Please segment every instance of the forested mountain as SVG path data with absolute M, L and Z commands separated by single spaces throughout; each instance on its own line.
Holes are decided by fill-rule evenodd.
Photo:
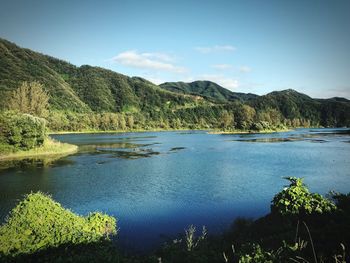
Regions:
M 344 98 L 314 99 L 293 90 L 275 91 L 263 96 L 232 92 L 213 82 L 205 81 L 164 83 L 159 86 L 139 77 L 129 77 L 106 69 L 86 65 L 78 67 L 67 62 L 20 47 L 4 39 L 0 39 L 0 109 L 8 109 L 8 99 L 12 92 L 18 88 L 24 80 L 30 82 L 36 81 L 42 84 L 49 97 L 49 110 L 46 118 L 52 130 L 79 130 L 94 129 L 113 130 L 117 129 L 190 128 L 200 128 L 239 129 L 243 130 L 252 129 L 258 130 L 274 128 L 280 126 L 298 127 L 303 126 L 350 126 L 350 101 Z
M 319 123 L 321 125 L 326 127 L 343 126 L 350 126 L 350 101 L 344 98 L 315 99 L 291 89 L 280 91 L 275 91 L 263 96 L 260 96 L 248 103 L 257 110 L 265 110 L 269 108 L 273 108 L 279 110 L 285 118 L 290 120 L 298 118 L 306 119 L 315 124 Z
M 87 112 L 91 111 L 104 112 L 132 112 L 150 109 L 155 110 L 159 110 L 163 108 L 176 108 L 180 106 L 192 105 L 197 105 L 199 100 L 192 97 L 169 92 L 162 89 L 150 82 L 141 78 L 132 78 L 106 69 L 84 65 L 85 66 L 77 67 L 64 61 L 32 51 L 28 49 L 21 48 L 10 42 L 0 39 L 0 94 L 1 99 L 5 99 L 8 92 L 15 89 L 24 81 L 38 81 L 43 83 L 50 96 L 50 104 L 53 109 L 62 110 L 68 110 L 76 112 Z M 4 105 L 3 100 L 1 105 Z
M 174 92 L 182 94 L 189 94 L 198 95 L 215 101 L 220 102 L 226 103 L 232 101 L 236 101 L 236 100 L 244 102 L 258 97 L 257 95 L 249 93 L 241 93 L 233 92 L 227 89 L 226 89 L 215 83 L 210 81 L 195 81 L 190 83 L 180 82 L 167 82 L 160 85 L 161 88 Z

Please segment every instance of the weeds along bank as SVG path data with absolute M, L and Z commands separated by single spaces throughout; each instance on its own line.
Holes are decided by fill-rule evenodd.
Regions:
M 328 199 L 316 193 L 311 193 L 299 178 L 288 178 L 290 184 L 273 198 L 271 205 L 271 213 L 254 221 L 245 219 L 237 219 L 231 228 L 221 235 L 211 236 L 204 227 L 199 229 L 191 225 L 178 238 L 170 240 L 156 250 L 146 255 L 138 255 L 123 252 L 111 240 L 118 232 L 115 218 L 101 213 L 92 213 L 84 217 L 77 215 L 66 209 L 43 193 L 33 193 L 26 196 L 10 213 L 6 221 L 0 228 L 0 262 L 121 262 L 132 263 L 164 262 L 183 263 L 202 262 L 206 263 L 227 262 L 253 263 L 272 262 L 349 262 L 348 250 L 350 243 L 349 221 L 350 217 L 350 194 L 333 194 L 332 199 Z

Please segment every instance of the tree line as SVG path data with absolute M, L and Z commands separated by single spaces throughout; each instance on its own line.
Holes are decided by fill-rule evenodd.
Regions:
M 317 112 L 317 116 L 313 115 L 309 118 L 305 118 L 299 114 L 287 114 L 277 107 L 270 107 L 268 103 L 264 103 L 256 105 L 252 104 L 248 105 L 239 101 L 223 104 L 205 104 L 193 106 L 173 108 L 155 108 L 142 111 L 138 110 L 121 112 L 95 112 L 93 111 L 82 113 L 66 110 L 50 109 L 49 100 L 49 94 L 45 91 L 45 87 L 38 82 L 23 82 L 17 89 L 12 92 L 7 100 L 6 109 L 16 112 L 26 113 L 43 118 L 47 120 L 47 127 L 52 131 L 120 130 L 128 130 L 177 129 L 216 129 L 226 131 L 240 130 L 245 131 L 258 131 L 282 129 L 293 127 L 318 127 L 322 124 L 319 117 L 323 112 Z M 328 114 L 326 125 L 333 124 L 331 118 L 334 114 Z

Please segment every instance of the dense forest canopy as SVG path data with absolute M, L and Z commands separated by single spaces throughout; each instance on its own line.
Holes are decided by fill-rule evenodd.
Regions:
M 41 116 L 48 120 L 48 127 L 52 130 L 101 130 L 152 129 L 156 128 L 169 129 L 189 128 L 233 130 L 259 130 L 274 129 L 284 127 L 306 127 L 313 126 L 336 127 L 350 126 L 350 101 L 344 98 L 314 99 L 293 90 L 276 91 L 263 96 L 232 92 L 210 81 L 197 81 L 190 83 L 179 82 L 156 85 L 144 79 L 137 77 L 130 77 L 102 68 L 85 65 L 78 67 L 67 62 L 20 47 L 4 39 L 0 39 L 0 102 L 1 110 L 12 109 L 8 102 L 14 92 L 27 83 L 36 83 L 41 85 L 49 98 L 49 107 L 45 116 Z

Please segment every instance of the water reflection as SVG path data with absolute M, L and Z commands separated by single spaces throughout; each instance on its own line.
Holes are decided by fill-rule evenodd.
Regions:
M 36 168 L 55 167 L 74 164 L 74 161 L 73 161 L 69 159 L 62 158 L 66 156 L 67 155 L 53 155 L 55 156 L 50 156 L 44 157 L 42 156 L 38 157 L 24 158 L 0 161 L 0 172 L 7 170 L 25 170 L 31 168 Z
M 288 137 L 290 138 L 262 138 L 246 139 L 242 139 L 232 140 L 232 141 L 249 142 L 269 143 L 287 142 L 300 141 L 304 139 L 300 138 Z
M 292 142 L 305 141 L 315 143 L 324 143 L 332 141 L 335 139 L 343 139 L 344 137 L 348 137 L 350 133 L 350 129 L 338 129 L 333 131 L 329 129 L 321 130 L 308 130 L 304 129 L 306 132 L 300 132 L 300 130 L 293 131 L 285 133 L 258 134 L 243 134 L 237 135 L 230 141 L 248 142 L 267 143 L 271 143 Z

